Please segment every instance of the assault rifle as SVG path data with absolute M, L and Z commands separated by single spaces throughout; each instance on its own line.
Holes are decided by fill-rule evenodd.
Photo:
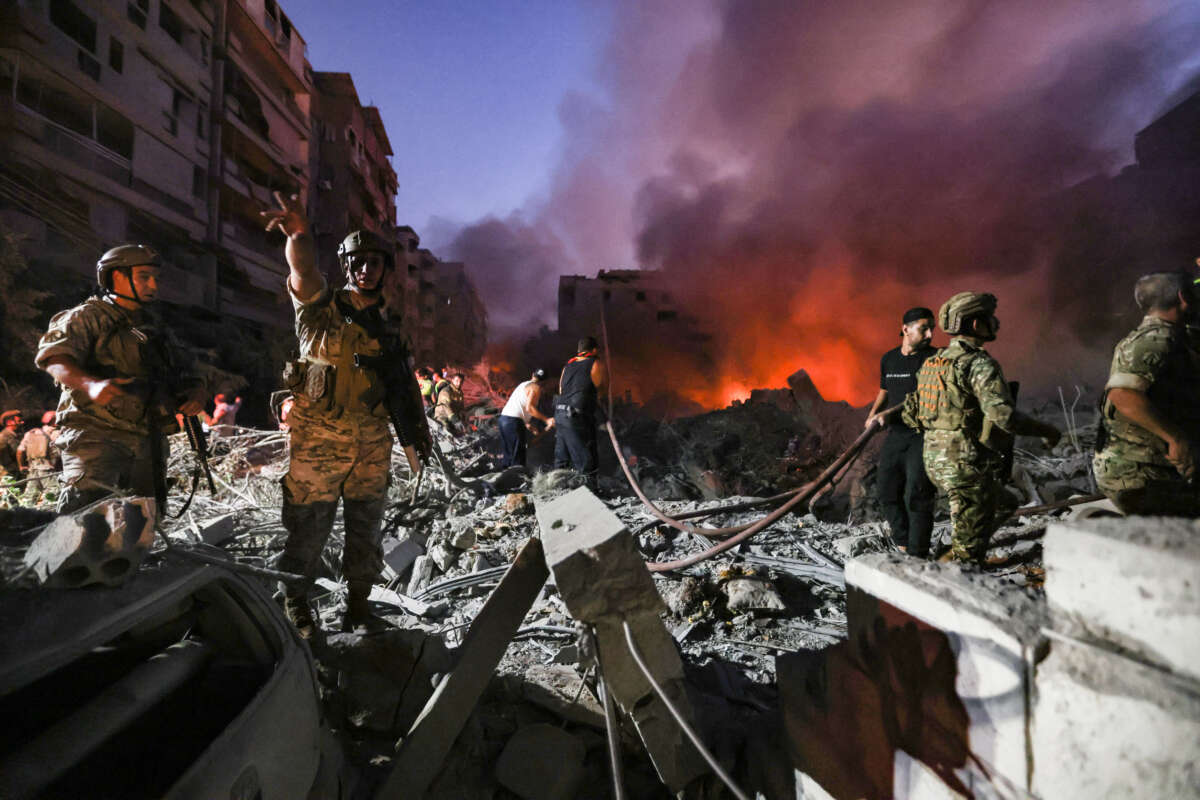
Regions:
M 354 363 L 356 367 L 370 370 L 375 373 L 384 390 L 383 400 L 413 475 L 418 475 L 422 469 L 422 458 L 429 458 L 432 444 L 419 391 L 403 350 L 389 352 L 385 349 L 384 353 L 376 356 L 354 353 Z

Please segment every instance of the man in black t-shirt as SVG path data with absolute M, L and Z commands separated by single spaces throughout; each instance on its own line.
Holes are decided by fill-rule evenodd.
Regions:
M 902 319 L 901 345 L 885 354 L 881 360 L 880 390 L 872 406 L 865 427 L 877 424 L 887 427 L 887 436 L 881 451 L 876 480 L 879 501 L 891 529 L 892 539 L 901 549 L 914 556 L 926 558 L 929 550 L 936 490 L 926 474 L 923 461 L 923 435 L 903 424 L 898 412 L 882 419 L 880 412 L 903 402 L 906 395 L 916 390 L 916 375 L 922 364 L 935 350 L 930 344 L 935 323 L 931 309 L 918 307 L 907 310 Z

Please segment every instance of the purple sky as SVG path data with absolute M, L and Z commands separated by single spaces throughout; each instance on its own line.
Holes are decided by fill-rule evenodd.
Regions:
M 379 106 L 395 155 L 393 161 L 400 183 L 397 199 L 398 222 L 412 225 L 426 239 L 431 216 L 462 224 L 490 214 L 507 214 L 543 189 L 558 158 L 562 128 L 557 117 L 560 103 L 570 90 L 593 91 L 598 52 L 608 38 L 612 12 L 605 3 L 546 0 L 457 0 L 453 2 L 401 2 L 385 0 L 333 3 L 324 0 L 281 0 L 281 7 L 308 43 L 309 59 L 315 70 L 351 72 L 362 103 Z

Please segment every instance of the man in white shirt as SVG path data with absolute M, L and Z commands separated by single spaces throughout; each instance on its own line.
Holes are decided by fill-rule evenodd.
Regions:
M 536 369 L 530 379 L 518 385 L 501 411 L 498 422 L 503 448 L 502 468 L 506 468 L 515 464 L 523 467 L 526 463 L 526 447 L 528 435 L 528 424 L 533 417 L 542 421 L 548 430 L 554 426 L 554 418 L 547 417 L 538 410 L 538 404 L 541 398 L 542 384 L 546 374 L 543 369 Z

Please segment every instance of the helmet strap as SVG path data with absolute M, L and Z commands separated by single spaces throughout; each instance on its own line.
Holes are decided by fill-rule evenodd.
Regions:
M 112 272 L 120 271 L 124 273 L 129 284 L 133 296 L 125 295 L 117 292 L 111 285 L 102 287 L 104 296 L 111 296 L 137 303 L 144 306 L 146 302 L 142 300 L 138 294 L 132 278 L 132 267 L 116 267 Z M 109 279 L 109 283 L 112 284 L 112 277 L 110 273 Z

